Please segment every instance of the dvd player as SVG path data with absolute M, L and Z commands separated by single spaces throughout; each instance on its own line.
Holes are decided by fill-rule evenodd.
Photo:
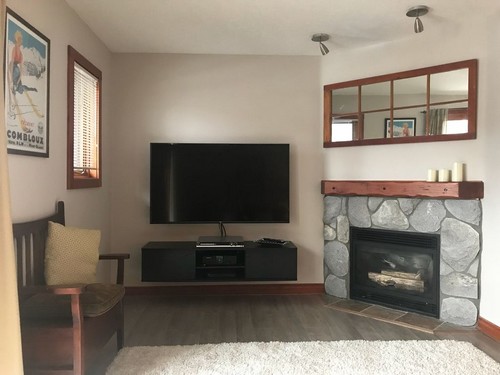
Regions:
M 197 242 L 196 247 L 244 247 L 244 244 L 242 243 L 226 243 L 208 242 Z
M 242 236 L 221 236 L 223 237 L 215 236 L 200 236 L 196 245 L 198 247 L 244 247 L 244 242 Z

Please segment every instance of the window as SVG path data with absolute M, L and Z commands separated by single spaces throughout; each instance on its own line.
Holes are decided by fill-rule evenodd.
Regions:
M 350 141 L 354 139 L 354 120 L 335 120 L 332 126 L 332 142 L 343 141 Z
M 69 45 L 68 47 L 68 149 L 67 172 L 67 189 L 100 187 L 102 183 L 101 152 L 101 92 L 102 72 Z
M 358 116 L 336 116 L 332 121 L 332 142 L 343 141 L 350 141 L 364 138 L 363 137 L 362 133 L 363 127 L 359 124 L 363 121 L 359 121 Z
M 467 133 L 468 129 L 468 112 L 467 108 L 452 108 L 448 110 L 448 114 L 446 124 L 446 129 L 444 130 L 444 134 L 462 134 Z

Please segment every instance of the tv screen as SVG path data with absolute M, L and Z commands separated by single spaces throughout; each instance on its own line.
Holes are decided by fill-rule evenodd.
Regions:
M 289 223 L 289 144 L 233 144 L 151 143 L 150 176 L 150 224 L 179 223 Z

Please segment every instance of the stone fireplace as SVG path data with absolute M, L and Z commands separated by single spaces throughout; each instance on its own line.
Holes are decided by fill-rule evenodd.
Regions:
M 325 245 L 324 249 L 325 287 L 326 293 L 337 297 L 358 299 L 357 295 L 352 295 L 351 282 L 356 275 L 350 275 L 351 251 L 351 228 L 363 228 L 420 234 L 434 234 L 439 240 L 439 263 L 435 270 L 439 270 L 438 281 L 436 316 L 441 320 L 463 326 L 471 326 L 476 324 L 479 304 L 479 269 L 481 249 L 481 223 L 482 211 L 480 199 L 442 199 L 359 196 L 347 196 L 330 194 L 324 197 L 324 233 Z M 410 269 L 406 273 L 418 273 Z M 414 309 L 402 307 L 410 312 Z M 375 274 L 380 271 L 372 270 Z M 389 264 L 391 259 L 387 257 Z

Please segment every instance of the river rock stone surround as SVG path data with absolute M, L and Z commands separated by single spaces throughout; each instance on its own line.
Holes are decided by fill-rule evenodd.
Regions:
M 440 320 L 463 326 L 472 326 L 476 324 L 479 304 L 479 272 L 481 245 L 481 227 L 482 209 L 480 200 L 397 198 L 334 196 L 324 196 L 324 262 L 325 290 L 327 294 L 348 299 L 349 279 L 349 226 L 440 234 Z

